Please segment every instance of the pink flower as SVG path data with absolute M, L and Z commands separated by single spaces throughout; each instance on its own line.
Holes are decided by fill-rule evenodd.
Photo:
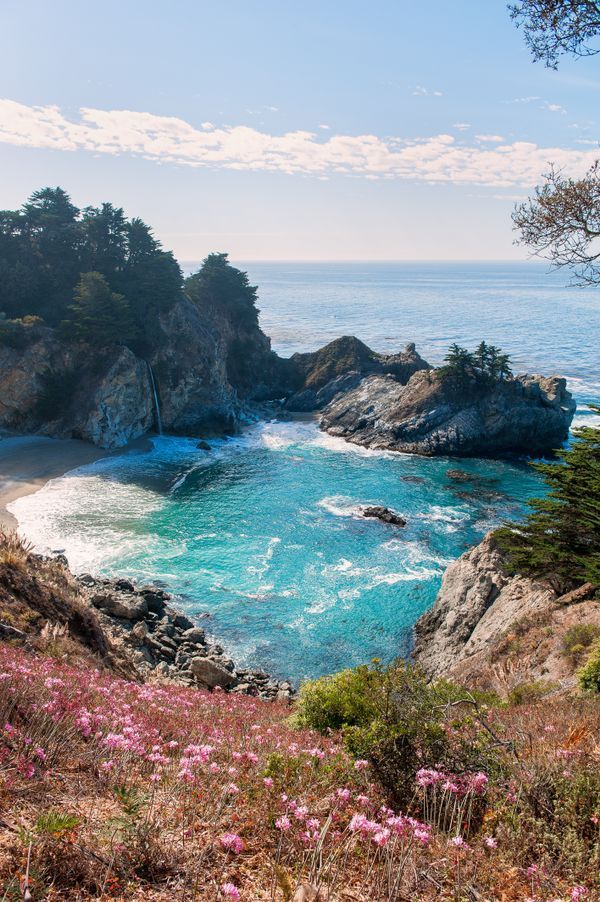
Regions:
M 498 844 L 497 840 L 493 837 L 489 836 L 491 837 L 487 837 L 484 841 L 485 846 L 488 848 L 493 849 L 497 848 Z
M 354 768 L 356 771 L 360 771 L 365 769 L 369 766 L 369 762 L 368 761 L 363 759 L 358 759 L 360 760 L 356 760 L 354 764 Z
M 244 845 L 243 841 L 239 835 L 234 833 L 225 833 L 220 838 L 220 842 L 223 848 L 236 854 L 239 854 L 244 849 Z
M 336 790 L 336 796 L 339 801 L 343 804 L 347 803 L 349 800 L 351 795 L 350 790 L 346 789 L 347 788 L 344 788 Z
M 289 818 L 285 815 L 278 818 L 275 822 L 275 826 L 284 833 L 289 830 L 291 826 L 291 822 Z
M 464 839 L 460 836 L 456 836 L 451 839 L 451 844 L 457 848 L 462 848 L 467 850 L 468 846 Z
M 263 779 L 264 786 L 270 789 L 273 787 L 273 783 L 274 783 L 273 779 L 269 777 L 267 777 Z
M 380 847 L 382 847 L 386 845 L 389 839 L 390 834 L 390 830 L 387 828 L 383 828 L 374 834 L 372 838 L 374 843 Z
M 221 888 L 223 895 L 231 899 L 235 902 L 240 899 L 240 895 L 239 891 L 235 885 L 231 883 L 224 883 Z
M 588 895 L 588 891 L 585 886 L 581 885 L 577 885 L 572 888 L 571 893 L 571 898 L 574 902 L 578 902 L 583 899 Z

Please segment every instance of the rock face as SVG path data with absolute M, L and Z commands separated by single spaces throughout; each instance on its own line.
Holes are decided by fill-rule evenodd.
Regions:
M 444 676 L 470 686 L 494 690 L 504 694 L 520 684 L 542 681 L 555 688 L 570 688 L 575 685 L 574 666 L 564 655 L 562 640 L 567 630 L 576 625 L 590 623 L 600 627 L 600 601 L 593 599 L 594 589 L 589 585 L 560 598 L 548 584 L 505 573 L 503 556 L 490 532 L 480 544 L 469 550 L 447 568 L 436 600 L 432 608 L 417 621 L 413 657 L 433 679 Z
M 391 374 L 403 385 L 415 371 L 429 369 L 429 364 L 418 355 L 413 344 L 409 344 L 403 352 L 395 355 L 379 355 L 357 338 L 344 335 L 315 352 L 292 355 L 289 361 L 289 380 L 295 389 L 286 402 L 286 408 L 293 411 L 310 411 L 320 409 L 341 393 L 345 393 L 356 387 L 367 374 Z
M 0 425 L 22 432 L 39 432 L 60 438 L 74 437 L 89 441 L 103 448 L 119 447 L 152 429 L 154 413 L 147 366 L 126 347 L 114 347 L 92 354 L 88 346 L 80 342 L 64 345 L 50 329 L 43 329 L 35 336 L 35 340 L 24 348 L 0 347 Z
M 453 381 L 441 378 L 435 370 L 417 371 L 404 386 L 391 376 L 367 376 L 353 389 L 335 398 L 323 411 L 321 427 L 330 433 L 367 447 L 428 455 L 497 456 L 509 454 L 544 454 L 558 448 L 566 438 L 576 405 L 562 378 L 524 375 L 488 386 L 471 383 L 459 388 Z
M 250 401 L 285 394 L 286 366 L 270 349 L 270 342 L 256 325 L 236 326 L 229 317 L 211 310 L 202 311 L 184 296 L 169 311 L 161 316 L 148 361 L 124 347 L 93 348 L 82 342 L 65 342 L 50 328 L 37 328 L 24 337 L 24 347 L 0 346 L 0 425 L 20 432 L 38 432 L 60 438 L 77 437 L 104 448 L 117 448 L 153 429 L 155 425 L 155 405 L 148 363 L 152 365 L 164 429 L 178 434 L 219 433 L 236 430 L 244 416 L 244 405 Z

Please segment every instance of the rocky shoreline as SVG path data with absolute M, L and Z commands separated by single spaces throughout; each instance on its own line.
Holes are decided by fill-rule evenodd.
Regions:
M 185 685 L 195 685 L 211 690 L 218 688 L 226 691 L 282 701 L 289 700 L 295 692 L 289 681 L 276 681 L 263 671 L 236 667 L 221 645 L 207 638 L 205 630 L 171 605 L 172 596 L 161 588 L 152 585 L 136 586 L 128 579 L 104 579 L 85 574 L 74 577 L 88 603 L 94 608 L 101 624 L 112 641 L 125 647 L 137 670 L 146 678 L 152 673 Z M 67 567 L 66 558 L 60 561 Z

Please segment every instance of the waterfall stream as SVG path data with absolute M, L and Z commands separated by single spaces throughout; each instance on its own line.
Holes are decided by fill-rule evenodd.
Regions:
M 155 422 L 156 430 L 159 435 L 163 434 L 162 422 L 159 402 L 154 374 L 150 363 L 146 360 L 148 369 L 149 377 L 154 400 L 155 418 Z

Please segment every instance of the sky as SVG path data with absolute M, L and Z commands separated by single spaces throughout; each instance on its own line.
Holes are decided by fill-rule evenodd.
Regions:
M 200 259 L 212 251 L 228 251 L 234 260 L 497 260 L 526 258 L 527 250 L 515 246 L 510 217 L 515 202 L 526 198 L 552 161 L 569 174 L 581 174 L 598 154 L 600 107 L 600 57 L 562 61 L 557 72 L 534 63 L 502 0 L 257 0 L 105 0 L 0 0 L 0 208 L 17 208 L 38 187 L 61 184 L 79 207 L 108 200 L 150 223 L 159 239 L 183 261 Z

